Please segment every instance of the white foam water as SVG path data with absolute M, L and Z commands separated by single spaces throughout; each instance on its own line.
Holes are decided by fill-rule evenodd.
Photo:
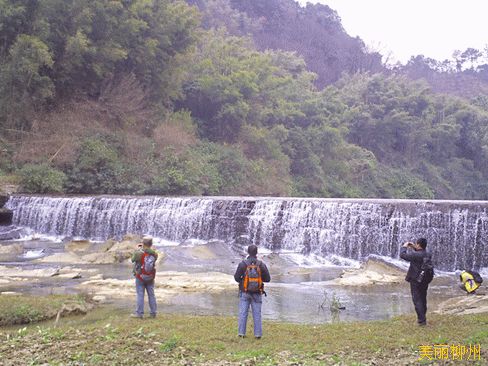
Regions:
M 285 250 L 276 252 L 279 256 L 290 261 L 298 266 L 305 268 L 339 267 L 359 268 L 360 264 L 360 261 L 358 261 L 334 255 L 330 255 L 326 258 L 319 256 L 315 254 L 303 254 Z
M 33 259 L 40 258 L 44 256 L 45 256 L 45 249 L 42 249 L 38 250 L 29 250 L 21 255 L 22 258 L 27 259 Z
M 356 265 L 343 260 L 364 261 L 370 254 L 397 259 L 403 242 L 425 237 L 433 254 L 434 263 L 439 270 L 451 271 L 457 268 L 483 268 L 488 266 L 488 202 L 336 199 L 216 197 L 112 197 L 108 196 L 86 197 L 55 197 L 14 195 L 5 205 L 14 212 L 13 224 L 30 229 L 45 236 L 64 237 L 77 237 L 93 240 L 105 240 L 109 238 L 120 238 L 129 233 L 141 235 L 148 234 L 165 240 L 171 243 L 188 243 L 194 245 L 214 239 L 229 243 L 235 243 L 237 239 L 245 237 L 260 248 L 267 248 L 273 252 L 285 250 L 321 257 L 335 265 Z M 160 241 L 162 246 L 170 244 Z

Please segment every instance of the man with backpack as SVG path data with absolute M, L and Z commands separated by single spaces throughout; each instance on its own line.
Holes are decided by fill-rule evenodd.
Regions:
M 460 272 L 459 276 L 461 283 L 460 287 L 469 294 L 475 294 L 476 291 L 480 286 L 483 281 L 483 279 L 479 273 L 473 270 L 468 271 L 464 270 L 465 271 Z
M 264 292 L 264 282 L 270 282 L 270 274 L 265 264 L 261 261 L 257 259 L 257 245 L 250 245 L 248 248 L 248 255 L 247 259 L 239 263 L 234 276 L 235 281 L 239 283 L 239 303 L 238 334 L 239 337 L 245 337 L 249 307 L 251 306 L 254 324 L 254 335 L 256 339 L 262 338 L 262 325 L 261 314 L 262 296 Z
M 157 307 L 154 289 L 154 281 L 156 273 L 155 265 L 158 257 L 157 252 L 152 249 L 153 242 L 151 237 L 144 237 L 142 243 L 142 247 L 138 248 L 134 253 L 131 260 L 134 264 L 134 272 L 137 298 L 136 309 L 135 313 L 130 316 L 132 317 L 139 318 L 143 318 L 144 310 L 144 295 L 146 290 L 148 295 L 148 299 L 150 310 L 150 315 L 152 318 L 156 318 Z
M 426 251 L 427 241 L 425 238 L 419 238 L 415 244 L 410 242 L 404 244 L 401 249 L 400 254 L 400 258 L 409 261 L 410 265 L 406 277 L 406 279 L 410 284 L 412 298 L 418 320 L 418 324 L 421 326 L 426 326 L 427 298 L 427 292 L 428 286 L 434 277 L 434 273 L 431 254 Z

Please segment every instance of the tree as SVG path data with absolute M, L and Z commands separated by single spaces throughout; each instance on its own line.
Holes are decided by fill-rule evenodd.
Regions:
M 50 78 L 46 75 L 46 71 L 53 66 L 53 60 L 47 46 L 40 40 L 36 37 L 25 35 L 20 35 L 9 50 L 9 55 L 6 61 L 0 67 L 1 72 L 0 79 L 0 105 L 1 115 L 7 122 L 8 126 L 22 130 L 29 127 L 28 113 L 34 111 L 45 103 L 49 98 L 53 96 L 54 88 L 53 84 Z
M 117 193 L 123 190 L 123 178 L 124 168 L 119 158 L 116 150 L 104 139 L 100 137 L 86 138 L 81 145 L 78 154 L 77 160 L 69 170 L 67 187 L 69 192 L 76 193 L 90 194 L 97 193 Z

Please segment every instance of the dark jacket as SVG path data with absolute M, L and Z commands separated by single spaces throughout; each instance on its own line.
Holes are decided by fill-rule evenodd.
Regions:
M 410 264 L 405 280 L 409 282 L 416 281 L 419 276 L 423 262 L 426 257 L 430 259 L 432 257 L 431 253 L 425 250 L 416 251 L 411 248 L 402 247 L 400 253 L 400 258 L 410 262 Z
M 235 280 L 235 281 L 239 283 L 239 290 L 243 292 L 243 279 L 246 271 L 247 265 L 246 261 L 256 262 L 258 258 L 254 257 L 248 256 L 246 260 L 239 263 L 234 276 Z M 270 282 L 271 277 L 270 276 L 269 272 L 264 262 L 260 261 L 261 277 L 263 282 Z

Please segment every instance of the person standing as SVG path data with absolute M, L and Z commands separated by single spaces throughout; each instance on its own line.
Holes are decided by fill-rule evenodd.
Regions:
M 428 286 L 433 277 L 432 255 L 426 250 L 427 244 L 427 240 L 424 238 L 419 238 L 415 244 L 410 242 L 405 243 L 402 247 L 400 253 L 400 258 L 410 262 L 410 265 L 405 279 L 410 283 L 412 299 L 417 315 L 417 321 L 420 326 L 426 326 L 427 298 L 427 294 Z
M 154 281 L 156 273 L 155 265 L 158 255 L 156 251 L 152 249 L 153 241 L 151 237 L 143 237 L 142 246 L 135 251 L 131 259 L 134 264 L 134 272 L 136 291 L 136 308 L 135 313 L 130 317 L 143 318 L 144 312 L 144 294 L 147 292 L 150 311 L 150 317 L 156 318 L 157 306 L 154 290 Z
M 254 325 L 254 335 L 256 339 L 262 338 L 262 320 L 261 316 L 262 296 L 264 292 L 264 282 L 270 282 L 270 274 L 265 264 L 261 261 L 257 259 L 257 252 L 258 250 L 256 245 L 250 245 L 247 250 L 249 255 L 246 259 L 239 263 L 234 276 L 235 281 L 239 283 L 239 304 L 238 327 L 238 337 L 245 337 L 246 333 L 247 321 L 249 309 L 251 306 Z

